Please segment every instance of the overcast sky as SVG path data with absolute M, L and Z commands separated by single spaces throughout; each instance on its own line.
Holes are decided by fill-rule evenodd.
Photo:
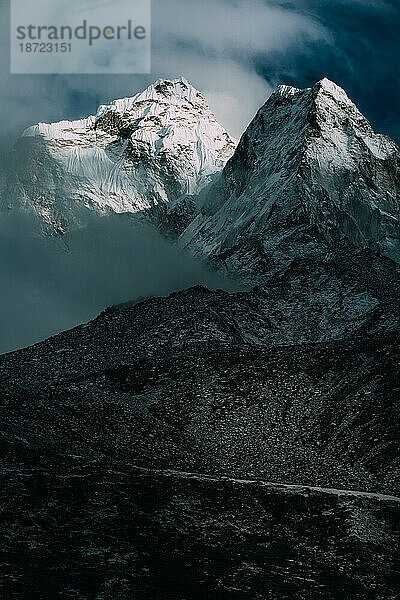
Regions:
M 98 105 L 116 98 L 134 94 L 159 77 L 185 77 L 205 93 L 219 120 L 232 134 L 239 136 L 276 84 L 287 83 L 301 87 L 310 86 L 326 75 L 344 88 L 371 121 L 377 131 L 387 133 L 399 140 L 398 100 L 400 92 L 399 2 L 379 0 L 212 0 L 153 0 L 152 35 L 152 75 L 26 76 L 9 74 L 8 27 L 8 1 L 1 0 L 1 82 L 2 146 L 7 146 L 18 133 L 32 123 L 76 118 L 94 113 Z
M 158 78 L 184 76 L 205 94 L 218 119 L 234 135 L 239 137 L 276 84 L 286 83 L 301 87 L 310 86 L 325 75 L 343 87 L 376 129 L 400 141 L 399 106 L 400 89 L 399 50 L 399 1 L 376 0 L 153 0 L 152 55 L 152 73 L 148 76 L 129 75 L 117 76 L 9 75 L 8 0 L 0 0 L 0 25 L 2 31 L 0 53 L 1 88 L 0 101 L 0 151 L 6 156 L 23 129 L 33 123 L 79 118 L 95 113 L 98 105 L 116 98 L 133 95 Z M 111 223 L 108 231 L 97 229 L 96 244 L 91 237 L 78 243 L 80 254 L 67 256 L 54 249 L 54 244 L 38 240 L 32 233 L 32 224 L 1 215 L 0 230 L 0 352 L 30 344 L 58 331 L 88 319 L 108 305 L 142 295 L 163 294 L 201 281 L 209 285 L 218 285 L 190 260 L 181 258 L 160 237 L 146 231 L 136 232 L 134 239 L 122 223 Z

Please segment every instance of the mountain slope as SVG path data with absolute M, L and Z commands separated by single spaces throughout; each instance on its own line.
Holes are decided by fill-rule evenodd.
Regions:
M 218 600 L 302 600 L 350 598 L 354 600 L 395 600 L 399 590 L 398 566 L 400 513 L 398 500 L 332 493 L 304 488 L 290 489 L 257 481 L 238 481 L 174 472 L 155 472 L 83 455 L 68 457 L 53 448 L 28 445 L 20 440 L 4 448 L 2 474 L 8 479 L 0 491 L 4 529 L 0 531 L 1 543 L 6 559 L 0 567 L 0 590 L 3 597 L 15 600 L 69 598 L 93 600 L 148 600 L 156 598 L 202 600 L 206 597 Z M 36 465 L 33 478 L 26 469 L 29 464 Z
M 183 194 L 196 194 L 224 164 L 234 151 L 236 141 L 218 124 L 205 99 L 195 88 L 182 78 L 175 80 L 160 80 L 132 98 L 124 98 L 99 107 L 96 115 L 80 120 L 46 124 L 41 123 L 26 130 L 14 150 L 14 166 L 3 191 L 2 207 L 23 207 L 38 213 L 50 230 L 63 231 L 69 227 L 81 224 L 89 212 L 137 212 L 177 199 Z
M 389 331 L 316 343 L 285 344 L 285 330 L 281 331 L 281 345 L 277 344 L 276 326 L 269 322 L 267 308 L 256 293 L 234 295 L 195 288 L 164 298 L 149 300 L 130 308 L 109 310 L 87 325 L 66 332 L 30 348 L 0 357 L 0 389 L 3 406 L 3 424 L 29 444 L 45 443 L 68 454 L 100 454 L 147 467 L 177 469 L 235 476 L 254 476 L 280 482 L 353 489 L 394 494 L 400 494 L 398 433 L 399 389 L 398 369 L 399 353 L 399 328 Z
M 374 134 L 370 125 L 342 89 L 325 78 L 312 88 L 301 90 L 281 85 L 259 111 L 240 141 L 235 154 L 205 195 L 202 212 L 188 227 L 181 237 L 182 246 L 190 248 L 193 253 L 213 261 L 220 268 L 222 264 L 232 273 L 259 278 L 288 265 L 294 257 L 320 259 L 330 250 L 334 250 L 345 240 L 358 248 L 369 248 L 396 261 L 400 260 L 400 152 L 396 144 L 385 136 Z

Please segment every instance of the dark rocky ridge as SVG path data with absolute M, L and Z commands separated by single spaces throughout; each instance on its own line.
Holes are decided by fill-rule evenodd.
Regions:
M 94 321 L 25 350 L 2 357 L 0 363 L 3 414 L 7 421 L 23 429 L 26 440 L 38 437 L 67 453 L 97 453 L 155 468 L 172 468 L 240 476 L 255 476 L 279 482 L 341 487 L 394 494 L 400 493 L 398 417 L 399 411 L 398 328 L 324 342 L 277 346 L 268 342 L 268 330 L 274 329 L 256 305 L 262 303 L 262 292 L 234 295 L 196 288 L 165 299 L 152 299 L 130 308 L 107 311 Z

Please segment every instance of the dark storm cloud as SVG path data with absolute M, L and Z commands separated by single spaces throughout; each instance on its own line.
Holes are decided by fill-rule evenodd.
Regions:
M 8 2 L 0 4 L 1 50 L 2 93 L 0 97 L 0 111 L 8 117 L 0 134 L 7 145 L 10 139 L 32 123 L 77 118 L 95 113 L 98 105 L 119 97 L 130 96 L 139 91 L 159 77 L 175 77 L 184 76 L 203 91 L 225 127 L 235 135 L 240 135 L 259 107 L 271 92 L 270 83 L 257 73 L 254 66 L 254 57 L 264 51 L 275 52 L 319 42 L 325 38 L 324 28 L 315 20 L 292 10 L 272 7 L 259 0 L 234 2 L 227 0 L 152 0 L 152 74 L 148 76 L 60 75 L 9 75 L 9 25 Z
M 85 76 L 25 76 L 9 74 L 9 16 L 8 1 L 0 4 L 1 49 L 0 58 L 1 84 L 0 111 L 3 116 L 0 143 L 4 149 L 26 127 L 35 122 L 79 118 L 95 112 L 98 105 L 116 98 L 134 94 L 159 77 L 174 77 L 183 75 L 205 93 L 222 124 L 235 135 L 239 135 L 276 84 L 289 83 L 302 87 L 311 85 L 325 75 L 344 87 L 377 129 L 399 139 L 398 98 L 400 90 L 398 29 L 400 21 L 398 1 L 388 2 L 376 0 L 159 0 L 153 0 L 152 34 L 153 40 L 152 60 L 153 72 L 150 76 L 105 76 L 101 75 Z

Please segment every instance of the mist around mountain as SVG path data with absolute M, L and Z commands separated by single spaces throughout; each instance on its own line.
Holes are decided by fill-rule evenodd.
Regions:
M 33 343 L 92 318 L 105 307 L 149 296 L 162 295 L 197 284 L 228 289 L 238 288 L 223 277 L 213 273 L 175 246 L 176 230 L 191 220 L 191 213 L 173 205 L 184 194 L 193 194 L 209 183 L 233 152 L 236 142 L 217 122 L 202 95 L 183 78 L 172 81 L 161 80 L 131 98 L 124 98 L 98 108 L 96 115 L 77 121 L 34 125 L 25 131 L 3 165 L 0 205 L 0 278 L 4 290 L 0 304 L 0 352 L 7 352 Z
M 84 228 L 73 231 L 62 236 L 50 237 L 42 234 L 40 219 L 23 211 L 10 211 L 0 217 L 0 276 L 2 291 L 0 302 L 0 354 L 36 343 L 49 336 L 92 319 L 107 306 L 128 302 L 133 302 L 147 297 L 168 295 L 174 291 L 183 289 L 200 283 L 212 289 L 218 288 L 235 289 L 235 285 L 217 274 L 211 272 L 186 253 L 179 252 L 175 245 L 163 236 L 150 223 L 136 222 L 130 215 L 89 216 Z

